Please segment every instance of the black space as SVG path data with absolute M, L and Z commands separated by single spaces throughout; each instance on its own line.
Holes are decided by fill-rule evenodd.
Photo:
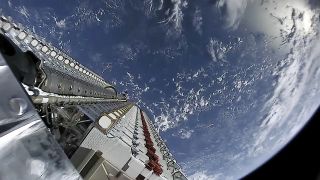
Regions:
M 273 158 L 254 172 L 248 175 L 244 179 L 260 179 L 293 179 L 316 180 L 320 180 L 320 107 L 312 118 L 299 134 L 282 150 Z

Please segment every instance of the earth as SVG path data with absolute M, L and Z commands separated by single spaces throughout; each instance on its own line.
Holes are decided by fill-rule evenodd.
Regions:
M 10 0 L 0 2 L 0 13 L 13 19 L 53 44 L 115 85 L 117 89 L 123 92 L 127 91 L 130 99 L 146 110 L 189 179 L 238 179 L 249 173 L 271 158 L 295 136 L 308 121 L 320 103 L 320 40 L 319 36 L 320 24 L 320 3 L 316 0 L 219 0 L 203 1 L 181 0 L 104 0 L 52 1 Z

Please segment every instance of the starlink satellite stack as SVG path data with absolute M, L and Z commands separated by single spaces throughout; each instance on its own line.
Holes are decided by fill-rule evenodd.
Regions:
M 124 180 L 128 179 L 173 180 L 185 180 L 186 178 L 176 161 L 155 129 L 151 121 L 145 112 L 132 102 L 128 101 L 125 94 L 119 94 L 116 89 L 102 78 L 41 38 L 19 25 L 12 22 L 10 18 L 0 17 L 0 91 L 1 95 L 0 104 L 0 180 L 31 179 L 51 179 L 55 180 L 72 179 L 105 180 L 119 179 Z

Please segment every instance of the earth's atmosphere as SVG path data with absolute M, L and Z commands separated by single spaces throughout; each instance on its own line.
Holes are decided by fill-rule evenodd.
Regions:
M 290 141 L 310 118 L 320 103 L 320 41 L 319 37 L 320 23 L 320 3 L 316 0 L 205 0 L 200 1 L 184 0 L 100 0 L 54 1 L 10 0 L 0 2 L 0 14 L 8 16 L 66 52 L 72 57 L 102 76 L 122 91 L 127 91 L 130 99 L 146 110 L 153 119 L 162 136 L 186 174 L 191 179 L 238 179 L 260 166 Z

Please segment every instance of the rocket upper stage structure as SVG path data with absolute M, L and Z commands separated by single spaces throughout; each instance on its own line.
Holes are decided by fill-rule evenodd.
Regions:
M 148 115 L 138 106 L 134 102 L 130 102 L 125 94 L 118 93 L 115 87 L 98 75 L 30 31 L 13 22 L 11 18 L 0 17 L 0 92 L 2 96 L 0 100 L 0 158 L 2 162 L 0 166 L 0 179 L 5 180 L 26 179 L 59 179 L 114 180 L 183 180 L 187 179 L 163 140 L 159 135 Z

